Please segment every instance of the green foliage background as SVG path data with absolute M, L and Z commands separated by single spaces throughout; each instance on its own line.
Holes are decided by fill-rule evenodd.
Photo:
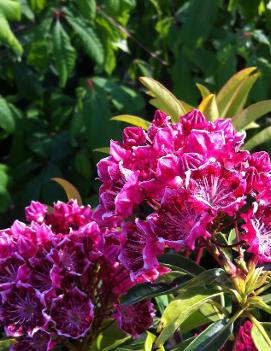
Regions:
M 250 95 L 250 103 L 271 97 L 271 65 L 270 60 L 271 2 L 266 0 L 123 0 L 0 0 L 0 143 L 0 197 L 1 227 L 8 225 L 14 218 L 23 216 L 23 208 L 32 198 L 47 203 L 66 197 L 58 185 L 49 180 L 53 177 L 62 177 L 73 183 L 80 191 L 84 200 L 93 204 L 97 201 L 96 163 L 102 155 L 93 149 L 106 146 L 111 138 L 120 138 L 122 125 L 118 122 L 110 121 L 111 116 L 121 114 L 135 114 L 147 118 L 152 115 L 153 109 L 147 106 L 143 90 L 138 81 L 138 76 L 151 76 L 160 81 L 178 97 L 192 104 L 197 104 L 201 97 L 195 86 L 195 82 L 204 83 L 213 93 L 236 71 L 248 66 L 257 66 L 262 74 Z M 262 126 L 270 124 L 268 117 L 259 121 Z

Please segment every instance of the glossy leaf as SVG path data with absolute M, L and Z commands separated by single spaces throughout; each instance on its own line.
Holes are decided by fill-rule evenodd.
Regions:
M 207 97 L 207 96 L 211 94 L 211 93 L 208 88 L 203 85 L 199 83 L 196 83 L 196 85 L 201 94 L 201 96 L 203 99 Z
M 252 317 L 251 320 L 253 324 L 251 331 L 251 333 L 252 339 L 254 343 L 259 351 L 269 351 L 271 348 L 271 341 L 264 327 L 256 318 Z
M 150 332 L 148 331 L 147 330 L 147 335 L 144 346 L 144 351 L 152 351 L 154 342 L 156 338 L 156 336 Z
M 212 121 L 216 120 L 219 116 L 219 114 L 218 109 L 216 101 L 216 97 L 214 94 L 210 94 L 204 98 L 200 104 L 198 108 L 204 115 L 207 119 L 208 120 Z
M 221 117 L 225 117 L 226 116 L 229 109 L 230 105 L 233 100 L 233 96 L 236 96 L 236 93 L 240 87 L 240 86 L 244 80 L 248 77 L 254 72 L 256 71 L 256 67 L 249 67 L 238 72 L 231 77 L 220 90 L 217 94 L 217 102 L 219 113 Z
M 198 288 L 193 287 L 189 287 L 179 292 L 178 297 L 169 304 L 162 315 L 160 325 L 158 331 L 162 331 L 161 332 L 156 342 L 157 345 L 164 344 L 170 337 L 175 331 L 189 316 L 192 313 L 201 307 L 205 302 L 209 300 L 213 297 L 217 296 L 217 291 L 210 288 L 206 289 L 204 287 Z
M 205 269 L 199 265 L 194 262 L 196 261 L 191 260 L 188 258 L 183 256 L 183 255 L 172 253 L 167 253 L 169 254 L 164 254 L 160 256 L 159 257 L 159 261 L 169 267 L 174 266 L 174 270 L 177 267 L 182 271 L 190 275 L 195 276 L 205 271 Z
M 46 0 L 28 0 L 29 4 L 30 4 L 31 8 L 33 11 L 38 13 L 45 8 L 46 4 Z
M 160 83 L 157 81 L 151 78 L 147 77 L 140 77 L 140 82 L 150 91 L 152 96 L 156 98 L 159 102 L 160 106 L 159 108 L 164 112 L 171 116 L 173 121 L 177 122 L 180 115 L 185 114 L 186 112 L 180 101 L 166 88 Z
M 146 130 L 149 128 L 150 124 L 151 123 L 146 120 L 137 116 L 131 115 L 119 115 L 111 118 L 111 120 L 125 122 L 132 125 L 139 127 L 141 127 Z
M 134 304 L 148 298 L 149 299 L 161 295 L 169 294 L 179 289 L 187 283 L 192 277 L 185 275 L 174 279 L 171 283 L 165 282 L 146 283 L 138 284 L 130 289 L 126 295 L 122 299 L 122 305 L 127 305 Z M 161 277 L 164 279 L 166 278 Z
M 243 129 L 250 124 L 266 114 L 271 111 L 271 100 L 265 100 L 251 105 L 238 114 L 234 116 L 232 120 L 233 124 L 238 131 Z
M 221 349 L 229 337 L 232 333 L 233 329 L 233 322 L 226 320 L 222 320 L 214 323 L 209 326 L 189 344 L 185 349 L 185 351 L 199 351 L 197 350 L 206 351 L 216 351 Z
M 55 59 L 55 63 L 60 79 L 60 86 L 63 87 L 66 85 L 67 80 L 69 76 L 73 70 L 75 64 L 76 56 L 76 52 L 71 44 L 70 39 L 68 35 L 61 24 L 59 20 L 57 20 L 54 27 L 53 32 L 53 52 Z
M 245 149 L 250 150 L 263 143 L 267 142 L 271 140 L 271 126 L 269 126 L 258 133 L 248 140 L 243 147 L 243 149 Z
M 53 178 L 50 180 L 52 180 L 59 184 L 64 190 L 69 200 L 74 199 L 76 199 L 79 205 L 82 205 L 82 200 L 80 195 L 78 191 L 71 183 L 64 179 L 58 178 Z

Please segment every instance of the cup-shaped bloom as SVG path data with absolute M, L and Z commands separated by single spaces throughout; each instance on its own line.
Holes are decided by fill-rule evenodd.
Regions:
M 187 189 L 191 195 L 191 197 L 204 207 L 209 208 L 217 212 L 224 212 L 231 215 L 243 206 L 245 202 L 244 194 L 246 187 L 246 183 L 244 176 L 241 172 L 227 170 L 219 163 L 213 160 L 206 163 L 197 169 L 193 170 L 187 172 L 187 176 L 186 185 Z
M 163 248 L 167 247 L 172 248 L 178 251 L 182 248 L 186 247 L 194 249 L 195 241 L 199 238 L 207 238 L 211 236 L 207 229 L 207 225 L 212 221 L 213 217 L 208 210 L 204 209 L 193 200 L 192 202 L 188 192 L 184 189 L 177 190 L 173 189 L 166 189 L 162 200 L 160 209 L 156 212 L 148 216 L 147 220 L 150 224 L 156 236 L 158 244 Z
M 155 315 L 154 311 L 154 307 L 152 303 L 147 300 L 131 305 L 125 306 L 117 305 L 116 308 L 115 318 L 117 321 L 119 327 L 124 331 L 134 337 L 137 337 L 145 331 L 152 325 L 154 316 Z
M 155 237 L 148 223 L 137 219 L 135 222 L 125 224 L 122 231 L 123 239 L 119 256 L 119 260 L 130 273 L 131 280 L 134 281 L 139 280 L 143 278 L 147 280 L 155 280 L 159 275 L 159 264 L 157 260 L 158 250 L 155 244 Z
M 9 290 L 2 293 L 2 301 L 0 313 L 1 322 L 5 326 L 6 334 L 10 336 L 18 336 L 27 334 L 31 336 L 36 331 L 44 326 L 47 320 L 44 312 L 45 306 L 43 296 L 36 290 L 28 284 L 19 283 L 12 286 Z
M 258 259 L 260 263 L 267 262 L 271 262 L 271 211 L 270 202 L 267 204 L 260 205 L 254 201 L 252 209 L 251 208 L 241 216 L 246 223 L 242 226 L 246 233 L 243 235 L 243 239 L 246 241 L 249 246 L 248 252 L 253 253 Z
M 88 296 L 77 288 L 67 291 L 63 294 L 53 299 L 51 306 L 50 312 L 51 318 L 55 326 L 55 328 L 58 334 L 64 336 L 71 338 L 77 339 L 85 336 L 91 327 L 94 316 L 94 308 L 92 303 Z
M 32 337 L 28 337 L 22 338 L 19 342 L 12 346 L 11 345 L 10 351 L 49 351 L 53 349 L 55 345 L 56 344 L 52 341 L 50 333 L 47 332 L 43 330 L 38 330 L 38 331 L 34 333 Z

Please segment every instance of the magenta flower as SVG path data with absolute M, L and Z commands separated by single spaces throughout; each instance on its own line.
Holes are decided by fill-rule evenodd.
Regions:
M 201 208 L 200 203 L 196 205 L 195 200 L 192 201 L 187 191 L 183 189 L 179 190 L 166 189 L 164 196 L 161 202 L 161 206 L 158 211 L 150 215 L 147 219 L 151 226 L 156 236 L 158 244 L 162 248 L 169 247 L 178 251 L 182 248 L 187 247 L 193 249 L 195 245 L 195 241 L 199 238 L 207 238 L 211 236 L 207 229 L 207 225 L 212 221 L 213 217 L 209 214 L 207 210 Z
M 251 321 L 247 320 L 240 328 L 236 337 L 234 348 L 235 351 L 257 351 L 257 349 L 253 342 L 251 335 L 251 331 L 252 325 Z
M 248 243 L 249 247 L 248 251 L 254 254 L 258 258 L 259 262 L 271 262 L 271 209 L 270 204 L 260 205 L 254 201 L 252 210 L 251 208 L 245 213 L 242 216 L 245 222 L 243 228 L 246 233 L 242 238 Z
M 53 349 L 55 345 L 55 343 L 51 340 L 51 336 L 48 332 L 41 330 L 39 330 L 33 334 L 32 338 L 30 337 L 26 337 L 21 340 L 10 348 L 10 351 L 49 351 Z
M 75 288 L 67 292 L 54 299 L 53 299 L 50 311 L 50 315 L 52 316 L 52 320 L 55 325 L 56 330 L 58 334 L 64 336 L 76 339 L 84 337 L 91 327 L 92 322 L 94 317 L 94 313 L 93 311 L 94 307 L 91 301 L 86 294 L 81 291 L 77 288 Z
M 137 303 L 133 305 L 125 306 L 117 305 L 116 308 L 115 318 L 117 321 L 119 327 L 124 331 L 134 337 L 137 337 L 145 331 L 152 325 L 154 316 L 155 315 L 154 310 L 154 306 L 150 301 L 144 300 L 144 301 Z
M 27 273 L 27 269 L 24 261 L 21 257 L 17 256 L 13 255 L 15 256 L 10 256 L 10 257 L 3 260 L 0 260 L 0 290 L 5 290 L 11 288 L 14 283 L 16 282 L 23 281 L 26 279 Z
M 44 312 L 45 306 L 43 296 L 28 284 L 17 283 L 19 284 L 12 286 L 9 290 L 2 293 L 2 300 L 3 302 L 1 306 L 0 318 L 2 323 L 5 327 L 7 335 L 12 336 L 20 336 L 25 334 L 32 335 L 37 330 L 41 328 L 45 325 L 47 318 Z
M 26 220 L 30 222 L 33 221 L 40 223 L 44 222 L 45 217 L 47 213 L 48 208 L 49 207 L 36 201 L 31 201 L 30 205 L 29 206 L 25 208 L 25 212 Z

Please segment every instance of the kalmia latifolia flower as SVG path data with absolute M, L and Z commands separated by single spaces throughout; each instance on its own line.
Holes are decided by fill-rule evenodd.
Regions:
M 26 209 L 26 216 L 30 223 L 15 221 L 11 227 L 0 232 L 0 323 L 8 337 L 13 337 L 18 341 L 10 350 L 49 351 L 62 342 L 65 337 L 73 343 L 78 339 L 93 337 L 102 326 L 105 320 L 114 314 L 116 305 L 123 294 L 134 284 L 126 267 L 117 259 L 120 254 L 120 241 L 113 232 L 121 233 L 116 227 L 101 231 L 97 223 L 93 220 L 92 211 L 89 206 L 79 206 L 74 199 L 66 203 L 58 202 L 51 208 L 37 202 L 32 202 Z
M 126 306 L 122 306 L 118 305 L 116 313 L 114 317 L 115 317 L 120 328 L 126 332 L 134 337 L 136 337 L 143 333 L 147 329 L 152 325 L 154 316 L 154 306 L 150 301 L 146 300 L 145 301 L 137 303 L 133 305 Z
M 244 323 L 240 328 L 237 335 L 235 340 L 234 351 L 257 351 L 257 349 L 253 342 L 251 335 L 251 331 L 252 325 L 251 321 L 248 320 L 244 322 Z
M 98 163 L 98 174 L 101 182 L 99 206 L 93 215 L 104 231 L 116 227 L 122 228 L 114 234 L 120 244 L 119 260 L 129 272 L 133 281 L 138 281 L 150 274 L 151 280 L 157 278 L 160 274 L 157 256 L 167 249 L 182 250 L 194 250 L 197 244 L 209 239 L 229 223 L 239 221 L 242 238 L 245 242 L 249 252 L 257 256 L 261 262 L 271 261 L 271 223 L 269 219 L 271 196 L 269 189 L 271 185 L 271 165 L 269 155 L 264 152 L 251 153 L 240 149 L 244 141 L 245 132 L 236 132 L 230 119 L 218 118 L 215 122 L 208 121 L 199 110 L 193 110 L 180 118 L 178 123 L 172 123 L 169 116 L 158 110 L 148 130 L 137 127 L 124 128 L 122 141 L 111 141 L 109 156 Z M 250 209 L 253 201 L 255 202 L 254 209 Z

